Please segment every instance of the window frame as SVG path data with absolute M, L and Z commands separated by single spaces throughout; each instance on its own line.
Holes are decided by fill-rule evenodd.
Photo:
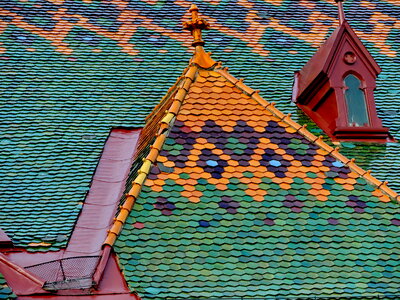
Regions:
M 365 80 L 360 75 L 353 71 L 350 71 L 345 73 L 342 80 L 343 82 L 343 91 L 344 101 L 346 105 L 347 126 L 352 127 L 370 127 L 371 125 L 370 109 L 369 108 L 366 90 L 367 86 Z M 350 107 L 351 101 L 348 97 L 346 92 L 351 88 L 346 84 L 346 80 L 349 76 L 353 76 L 359 83 L 358 89 L 361 91 L 363 98 L 361 102 L 363 102 L 363 114 L 365 114 L 366 120 L 367 122 L 361 125 L 353 125 L 350 119 L 352 111 Z M 358 110 L 362 108 L 358 108 L 357 110 L 354 110 L 353 115 L 357 115 Z

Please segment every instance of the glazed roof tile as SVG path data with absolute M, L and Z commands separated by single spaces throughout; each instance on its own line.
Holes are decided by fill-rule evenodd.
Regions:
M 142 192 L 134 198 L 136 202 L 115 245 L 126 278 L 131 289 L 150 299 L 201 297 L 252 297 L 365 296 L 398 294 L 400 274 L 396 268 L 400 244 L 397 238 L 400 231 L 399 199 L 392 199 L 373 183 L 382 184 L 337 151 L 283 114 L 254 91 L 221 69 L 211 70 L 199 69 L 175 119 L 171 119 L 170 128 L 162 148 L 145 181 L 141 179 Z
M 170 88 L 167 94 L 155 108 L 153 112 L 146 118 L 147 123 L 141 132 L 136 153 L 136 159 L 132 167 L 127 184 L 127 189 L 114 222 L 104 243 L 105 244 L 112 246 L 120 232 L 140 193 L 144 183 L 151 170 L 152 166 L 156 161 L 167 137 L 169 127 L 173 124 L 178 111 L 180 110 L 182 103 L 193 81 L 197 71 L 197 66 L 193 64 L 186 69 L 181 77 L 180 76 L 174 86 Z M 163 170 L 168 170 L 168 162 L 165 162 Z
M 0 226 L 13 240 L 16 246 L 41 245 L 30 250 L 55 250 L 65 245 L 89 187 L 92 176 L 111 126 L 143 126 L 145 118 L 186 65 L 182 58 L 188 55 L 189 40 L 177 29 L 188 6 L 188 1 L 161 2 L 112 0 L 106 3 L 70 1 L 41 1 L 37 3 L 5 0 L 0 2 L 0 62 L 2 79 L 0 84 L 2 93 L 0 130 L 1 166 Z M 244 78 L 254 88 L 259 89 L 285 113 L 291 112 L 293 120 L 310 124 L 309 129 L 319 136 L 320 130 L 290 104 L 293 72 L 300 70 L 336 25 L 337 11 L 333 3 L 326 1 L 303 1 L 269 0 L 228 2 L 195 1 L 215 28 L 205 34 L 209 50 L 217 52 L 219 58 L 231 67 L 231 73 Z M 379 115 L 395 137 L 399 139 L 400 122 L 398 104 L 398 59 L 399 45 L 397 35 L 400 11 L 395 1 L 383 0 L 360 1 L 347 2 L 345 8 L 348 20 L 383 70 L 378 79 L 375 97 Z M 341 150 L 350 157 L 357 157 L 357 161 L 365 170 L 372 169 L 380 181 L 388 180 L 390 186 L 399 192 L 400 180 L 398 174 L 400 148 L 398 143 L 379 145 L 344 143 Z
M 16 297 L 16 296 L 11 289 L 7 284 L 7 283 L 4 278 L 2 274 L 0 274 L 0 299 L 15 299 Z

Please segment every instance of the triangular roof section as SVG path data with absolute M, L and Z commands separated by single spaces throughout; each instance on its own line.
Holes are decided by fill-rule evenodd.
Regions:
M 312 87 L 312 82 L 321 76 L 327 76 L 334 66 L 340 52 L 340 50 L 346 43 L 350 45 L 359 59 L 361 59 L 373 76 L 377 76 L 382 70 L 358 37 L 347 21 L 348 20 L 343 20 L 343 21 L 327 40 L 322 44 L 318 50 L 302 69 L 299 72 L 299 81 L 298 94 L 299 96 L 307 89 Z
M 398 209 L 399 195 L 343 155 L 277 109 L 270 103 L 218 65 L 205 69 L 192 62 L 154 113 L 145 128 L 147 145 L 143 144 L 132 173 L 133 184 L 128 184 L 127 193 L 104 245 L 114 245 L 130 287 L 147 298 L 273 296 L 347 296 L 398 293 L 398 287 L 389 285 L 400 280 L 400 274 L 394 267 L 397 263 L 396 253 L 400 248 L 396 235 L 400 232 Z
M 124 210 L 118 215 L 115 229 L 127 223 L 115 247 L 129 285 L 147 298 L 245 296 L 289 296 L 371 294 L 381 291 L 395 293 L 395 288 L 382 289 L 384 280 L 389 281 L 400 276 L 393 268 L 397 263 L 390 255 L 400 247 L 396 239 L 398 232 L 398 203 L 390 202 L 389 193 L 398 199 L 397 195 L 347 158 L 283 114 L 252 90 L 220 68 L 206 70 L 193 66 L 198 70 L 176 116 L 169 111 L 161 125 L 165 130 L 157 137 L 152 149 L 159 149 L 160 153 L 152 163 L 145 159 L 126 201 L 136 202 L 128 218 Z M 378 263 L 391 270 L 389 275 L 374 273 Z M 360 287 L 355 286 L 361 277 L 366 279 Z M 143 191 L 138 194 L 139 185 Z M 110 236 L 118 234 L 115 230 Z

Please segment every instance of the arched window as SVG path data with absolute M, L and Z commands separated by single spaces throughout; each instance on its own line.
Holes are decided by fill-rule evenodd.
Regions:
M 364 90 L 362 88 L 361 81 L 355 76 L 353 74 L 349 74 L 344 80 L 345 88 L 345 95 L 347 107 L 348 115 L 348 125 L 354 127 L 358 127 L 369 126 L 370 122 L 369 121 Z

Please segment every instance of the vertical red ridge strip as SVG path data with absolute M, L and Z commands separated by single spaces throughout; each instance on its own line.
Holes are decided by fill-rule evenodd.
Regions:
M 107 232 L 112 222 L 121 197 L 125 189 L 126 180 L 129 174 L 141 129 L 112 129 L 112 130 L 105 144 L 104 149 L 95 172 L 90 189 L 63 257 L 102 255 L 102 245 L 107 235 Z
M 17 295 L 30 295 L 25 299 L 56 297 L 64 297 L 60 295 L 46 296 L 48 295 L 34 296 L 34 294 L 49 293 L 41 288 L 45 283 L 18 265 L 25 266 L 47 262 L 57 259 L 80 256 L 101 256 L 100 260 L 96 267 L 94 277 L 100 289 L 91 293 L 99 294 L 86 299 L 107 299 L 112 296 L 107 294 L 118 294 L 119 299 L 140 299 L 135 295 L 131 294 L 115 261 L 116 259 L 111 252 L 111 247 L 102 250 L 103 243 L 113 219 L 121 197 L 125 189 L 125 185 L 134 157 L 141 129 L 112 129 L 106 142 L 92 181 L 91 186 L 66 249 L 55 252 L 37 253 L 29 253 L 25 251 L 12 251 L 0 257 L 0 270 L 8 283 Z M 70 291 L 64 290 L 62 294 L 69 294 L 77 296 L 76 291 Z M 110 283 L 101 283 L 100 280 L 104 277 Z M 75 272 L 79 273 L 79 268 L 76 268 Z M 81 294 L 77 295 L 85 295 L 84 290 Z
M 93 279 L 95 287 L 97 287 L 99 283 L 103 276 L 103 273 L 105 269 L 109 259 L 111 252 L 111 246 L 107 245 L 103 248 L 103 251 L 100 260 L 98 264 L 95 272 L 93 276 Z

